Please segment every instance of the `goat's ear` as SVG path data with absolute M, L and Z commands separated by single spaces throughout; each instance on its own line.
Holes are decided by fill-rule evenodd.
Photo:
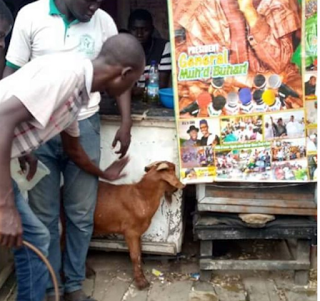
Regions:
M 178 189 L 181 189 L 185 187 L 185 185 L 179 181 L 179 180 L 173 172 L 166 172 L 163 179 L 164 180 L 170 184 L 172 186 Z
M 157 162 L 154 162 L 146 166 L 144 170 L 145 170 L 145 172 L 151 171 L 150 170 L 151 168 L 156 165 L 162 162 L 158 161 L 155 161 Z
M 157 170 L 157 171 L 169 169 L 169 165 L 166 163 L 162 163 L 158 165 Z

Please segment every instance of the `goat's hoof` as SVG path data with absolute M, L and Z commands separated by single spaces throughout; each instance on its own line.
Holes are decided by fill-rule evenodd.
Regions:
M 135 280 L 136 286 L 139 290 L 142 290 L 148 287 L 149 287 L 150 284 L 149 283 L 146 278 L 139 278 L 141 279 L 137 279 Z

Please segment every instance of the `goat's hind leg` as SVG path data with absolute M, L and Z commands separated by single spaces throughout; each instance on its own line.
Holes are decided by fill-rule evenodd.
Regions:
M 141 290 L 149 286 L 149 283 L 145 277 L 142 269 L 141 258 L 141 246 L 140 237 L 135 234 L 126 234 L 125 236 L 126 242 L 128 246 L 130 254 L 130 256 L 133 266 L 134 274 L 134 278 L 137 288 Z

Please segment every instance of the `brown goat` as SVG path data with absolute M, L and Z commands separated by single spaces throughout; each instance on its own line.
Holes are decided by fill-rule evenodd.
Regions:
M 149 284 L 143 273 L 141 262 L 141 235 L 149 228 L 152 218 L 156 212 L 160 204 L 161 198 L 164 194 L 167 201 L 171 202 L 171 195 L 178 189 L 182 189 L 184 186 L 178 179 L 175 174 L 175 164 L 165 161 L 161 162 L 156 162 L 150 165 L 145 168 L 146 173 L 138 183 L 127 185 L 115 185 L 103 182 L 99 182 L 98 197 L 95 213 L 94 222 L 94 236 L 101 236 L 113 233 L 123 234 L 129 249 L 131 261 L 132 261 L 136 286 L 140 289 L 146 288 Z

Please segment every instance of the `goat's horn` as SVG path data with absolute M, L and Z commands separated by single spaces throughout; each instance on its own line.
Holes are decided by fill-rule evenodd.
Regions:
M 169 169 L 169 165 L 166 163 L 162 163 L 157 167 L 157 171 L 164 170 L 165 169 Z

